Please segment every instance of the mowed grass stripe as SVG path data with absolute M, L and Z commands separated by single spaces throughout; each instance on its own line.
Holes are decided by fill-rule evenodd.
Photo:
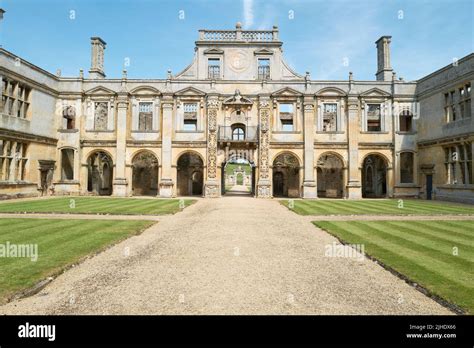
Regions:
M 430 249 L 434 252 L 439 251 L 443 256 L 449 256 L 445 261 L 450 263 L 453 262 L 457 262 L 468 271 L 474 267 L 474 262 L 469 260 L 474 260 L 474 249 L 470 246 L 465 244 L 457 243 L 444 239 L 435 237 L 429 234 L 423 233 L 418 229 L 412 228 L 406 224 L 401 224 L 396 222 L 388 221 L 385 224 L 396 229 L 396 231 L 390 230 L 382 230 L 383 233 L 393 235 L 396 239 L 400 238 L 409 242 L 413 242 L 415 245 L 419 245 L 423 249 Z M 453 246 L 457 246 L 459 250 L 459 255 L 453 255 Z
M 474 249 L 474 242 L 473 238 L 468 236 L 464 234 L 456 233 L 451 230 L 448 236 L 446 233 L 446 229 L 443 229 L 443 227 L 437 227 L 434 222 L 427 225 L 426 222 L 415 221 L 411 221 L 407 227 L 407 222 L 403 221 L 391 221 L 390 224 L 396 225 L 402 230 L 410 230 L 423 235 L 430 239 L 434 239 L 447 242 L 453 246 L 460 244 L 468 248 Z
M 299 214 L 304 215 L 405 215 L 474 215 L 474 206 L 457 204 L 445 202 L 435 202 L 420 200 L 415 201 L 410 199 L 399 200 L 395 199 L 369 200 L 334 200 L 325 199 L 321 200 L 294 200 L 294 211 Z M 280 202 L 288 207 L 288 199 Z
M 378 259 L 387 265 L 427 288 L 433 293 L 454 303 L 471 313 L 474 313 L 474 297 L 472 296 L 474 284 L 474 278 L 472 274 L 472 268 L 469 272 L 469 276 L 466 280 L 454 275 L 456 270 L 456 265 L 446 268 L 442 268 L 438 267 L 439 263 L 435 259 L 439 253 L 428 256 L 424 254 L 405 249 L 402 245 L 391 243 L 379 238 L 373 233 L 367 233 L 365 224 L 377 225 L 382 226 L 383 222 L 378 221 L 364 222 L 355 227 L 352 222 L 333 221 L 315 221 L 314 224 L 319 227 L 338 237 L 348 243 L 360 244 L 364 244 L 366 253 Z M 437 221 L 441 224 L 445 221 Z M 463 222 L 467 225 L 471 222 Z
M 443 273 L 445 277 L 454 281 L 461 282 L 465 285 L 469 286 L 471 274 L 467 272 L 472 268 L 468 267 L 466 270 L 464 265 L 454 256 L 449 256 L 439 252 L 438 250 L 415 243 L 390 233 L 386 232 L 386 224 L 380 225 L 381 227 L 377 228 L 370 223 L 364 222 L 351 222 L 352 227 L 357 226 L 359 230 L 364 230 L 365 234 L 373 234 L 372 238 L 376 244 L 383 246 L 388 246 L 394 250 L 403 250 L 404 254 L 408 256 L 418 263 L 422 262 L 426 262 L 425 266 L 431 264 L 435 268 L 434 272 Z
M 15 224 L 14 228 L 5 228 L 0 231 L 0 242 L 4 243 L 10 240 L 10 239 L 14 240 L 18 243 L 30 243 L 34 236 L 40 236 L 44 233 L 47 233 L 50 229 L 55 230 L 59 225 L 68 226 L 68 220 L 59 220 L 61 219 L 53 220 L 43 220 L 40 222 L 37 221 L 41 219 L 34 219 L 37 223 L 32 223 L 29 218 L 27 218 L 20 220 L 23 222 L 22 227 L 18 227 L 19 224 Z M 57 232 L 62 232 L 59 228 Z
M 4 301 L 12 293 L 31 286 L 40 280 L 57 273 L 67 266 L 78 261 L 90 253 L 95 253 L 110 244 L 115 243 L 127 237 L 138 233 L 155 222 L 149 221 L 123 220 L 86 220 L 44 219 L 15 219 L 2 219 L 2 228 L 0 232 L 0 241 L 4 241 L 6 236 L 11 244 L 38 244 L 39 257 L 37 262 L 32 262 L 29 258 L 9 257 L 0 257 L 0 301 Z M 6 220 L 10 224 L 5 224 Z M 18 229 L 19 224 L 22 228 Z
M 177 213 L 180 210 L 179 205 L 180 200 L 176 199 L 118 198 L 100 197 L 63 197 L 59 198 L 41 199 L 31 201 L 0 203 L 0 212 L 23 213 L 21 212 L 43 213 L 96 214 L 109 214 L 138 215 L 142 214 L 147 215 L 156 215 Z M 184 202 L 185 207 L 192 204 L 195 200 L 186 199 Z

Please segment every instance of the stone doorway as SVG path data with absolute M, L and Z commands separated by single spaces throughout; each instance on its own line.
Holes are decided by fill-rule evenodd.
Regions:
M 177 165 L 177 195 L 180 196 L 194 196 L 192 195 L 202 196 L 203 192 L 203 162 L 200 156 L 195 153 L 188 152 L 181 155 L 178 160 Z
M 387 166 L 386 162 L 382 156 L 374 154 L 367 156 L 364 160 L 362 168 L 362 194 L 363 198 L 387 198 L 387 181 L 386 176 L 387 170 Z
M 230 160 L 222 164 L 222 195 L 254 195 L 255 189 L 255 167 L 253 163 L 243 158 L 231 158 Z
M 102 151 L 97 151 L 90 155 L 87 161 L 88 169 L 88 185 L 87 190 L 91 193 L 97 195 L 112 195 L 113 167 L 113 162 L 110 156 L 106 153 Z
M 290 153 L 284 153 L 277 156 L 273 162 L 273 197 L 286 197 L 295 198 L 300 197 L 300 177 L 299 173 L 300 169 L 300 165 L 296 156 Z
M 54 195 L 54 185 L 52 184 L 53 174 L 54 176 L 55 161 L 45 160 L 39 160 L 40 182 L 40 188 L 41 196 L 45 196 Z
M 331 154 L 322 154 L 318 160 L 317 165 L 317 196 L 324 198 L 343 198 L 343 162 L 338 156 Z
M 134 196 L 158 196 L 158 161 L 155 155 L 147 151 L 137 154 L 132 161 L 132 192 Z

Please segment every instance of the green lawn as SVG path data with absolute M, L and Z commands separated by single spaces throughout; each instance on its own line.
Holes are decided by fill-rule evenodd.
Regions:
M 445 215 L 470 215 L 474 214 L 474 206 L 470 205 L 451 203 L 446 202 L 406 199 L 402 200 L 392 199 L 370 200 L 338 200 L 322 199 L 320 200 L 294 200 L 294 207 L 292 210 L 301 215 Z M 288 207 L 288 200 L 280 200 L 280 203 Z M 404 205 L 402 207 L 399 201 Z
M 151 221 L 115 220 L 83 220 L 49 219 L 36 219 L 24 218 L 22 219 L 0 219 L 0 302 L 4 302 L 7 297 L 20 290 L 31 287 L 39 281 L 48 277 L 59 273 L 67 266 L 77 262 L 87 255 L 97 252 L 111 244 L 115 243 L 132 235 L 138 234 L 146 228 L 155 223 Z M 13 244 L 37 244 L 38 257 L 36 261 L 23 257 L 5 257 L 5 246 Z
M 251 174 L 251 166 L 248 164 L 243 164 L 245 163 L 240 164 L 236 163 L 228 163 L 225 168 L 226 174 L 229 175 L 233 174 L 234 169 L 237 169 L 240 165 L 243 171 L 247 174 Z
M 433 293 L 457 305 L 472 314 L 474 313 L 474 231 L 472 221 L 430 221 L 318 221 L 312 223 L 344 241 L 351 244 L 364 244 L 365 253 L 372 256 L 428 289 Z M 459 255 L 454 255 L 456 246 Z
M 180 210 L 179 205 L 179 199 L 150 199 L 128 198 L 88 197 L 62 197 L 58 198 L 52 198 L 33 200 L 15 201 L 17 202 L 6 201 L 0 203 L 0 212 L 9 213 L 21 213 L 26 212 L 39 213 L 104 214 L 130 214 L 159 215 L 176 213 Z M 184 199 L 184 203 L 186 207 L 195 202 L 195 200 Z

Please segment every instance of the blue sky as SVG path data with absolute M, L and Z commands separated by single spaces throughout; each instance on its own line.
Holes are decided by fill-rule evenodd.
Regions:
M 129 78 L 164 78 L 168 69 L 177 74 L 192 61 L 198 29 L 234 29 L 236 21 L 241 21 L 246 29 L 270 29 L 274 24 L 279 26 L 286 61 L 300 74 L 310 71 L 312 79 L 347 79 L 348 71 L 353 71 L 355 80 L 373 80 L 376 68 L 376 56 L 375 41 L 382 35 L 392 35 L 392 65 L 397 74 L 407 80 L 418 79 L 474 51 L 473 46 L 473 0 L 336 0 L 332 1 L 302 0 L 169 0 L 0 0 L 0 7 L 8 11 L 0 25 L 1 46 L 51 73 L 60 68 L 63 76 L 76 76 L 82 67 L 87 74 L 90 63 L 90 36 L 100 36 L 108 43 L 104 58 L 107 77 L 120 77 L 125 59 L 129 58 L 128 74 Z

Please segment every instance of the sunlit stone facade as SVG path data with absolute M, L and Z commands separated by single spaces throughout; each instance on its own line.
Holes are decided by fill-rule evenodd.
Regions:
M 0 77 L 2 84 L 2 101 L 0 107 L 0 194 L 2 198 L 43 195 L 111 195 L 118 196 L 151 195 L 161 197 L 195 195 L 218 197 L 223 195 L 225 162 L 243 156 L 252 164 L 251 192 L 257 197 L 266 198 L 277 196 L 312 198 L 414 197 L 474 202 L 473 167 L 472 161 L 474 130 L 471 88 L 474 76 L 474 54 L 469 55 L 417 81 L 406 81 L 396 78 L 390 62 L 390 36 L 381 37 L 376 43 L 377 61 L 376 80 L 360 81 L 351 73 L 345 81 L 314 81 L 308 73 L 299 75 L 284 62 L 278 28 L 270 30 L 242 30 L 239 23 L 234 30 L 200 30 L 192 63 L 178 74 L 168 73 L 166 79 L 128 79 L 125 70 L 121 79 L 108 79 L 104 71 L 105 41 L 96 37 L 91 38 L 92 60 L 88 76 L 63 77 L 52 74 L 0 48 Z

